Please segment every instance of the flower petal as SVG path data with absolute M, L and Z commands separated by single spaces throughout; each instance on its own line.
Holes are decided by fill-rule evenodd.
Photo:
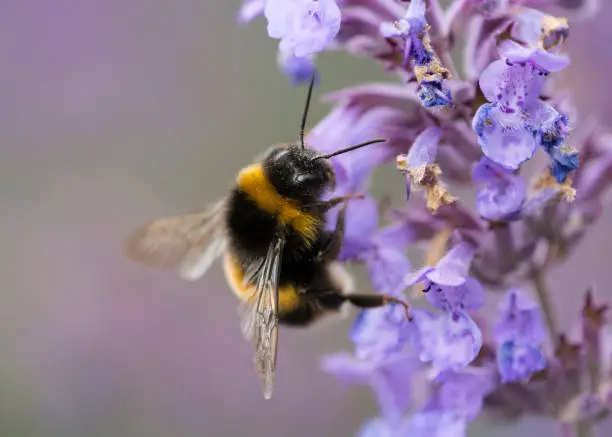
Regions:
M 442 130 L 437 127 L 429 127 L 417 136 L 408 153 L 407 157 L 408 169 L 417 169 L 425 165 L 432 164 L 434 163 L 436 157 L 438 144 L 442 135 Z
M 456 286 L 447 286 L 437 287 L 433 286 L 426 294 L 427 300 L 435 307 L 444 311 L 469 310 L 475 310 L 480 308 L 484 303 L 484 290 L 480 283 L 475 279 L 471 277 L 467 277 L 466 281 L 462 285 Z
M 533 156 L 538 146 L 537 132 L 524 122 L 519 114 L 504 114 L 496 104 L 484 104 L 478 110 L 473 121 L 473 128 L 478 135 L 479 143 L 485 156 L 506 168 L 512 170 L 518 169 L 521 164 Z
M 483 340 L 481 331 L 473 320 L 465 312 L 445 313 L 437 317 L 428 311 L 416 309 L 413 312 L 413 319 L 411 341 L 420 354 L 420 359 L 424 362 L 430 362 L 435 375 L 447 370 L 462 368 L 473 362 L 481 349 Z
M 518 381 L 528 378 L 533 374 L 546 368 L 546 361 L 542 350 L 536 345 L 529 343 L 518 343 L 510 340 L 501 344 L 497 351 L 497 359 L 498 369 L 503 383 Z
M 509 340 L 521 343 L 528 343 L 539 344 L 545 338 L 546 330 L 539 306 L 535 301 L 526 297 L 519 288 L 512 288 L 506 294 L 499 307 L 501 314 L 500 318 L 495 327 L 495 341 L 499 346 Z
M 450 286 L 458 286 L 463 284 L 468 276 L 469 269 L 476 250 L 471 244 L 464 241 L 451 248 L 441 260 L 437 264 L 435 268 L 426 275 L 429 280 L 439 285 Z
M 411 265 L 409 259 L 403 252 L 389 248 L 379 248 L 370 252 L 365 255 L 365 261 L 372 284 L 377 293 L 396 296 L 402 292 L 405 288 L 404 279 L 406 275 L 411 269 Z

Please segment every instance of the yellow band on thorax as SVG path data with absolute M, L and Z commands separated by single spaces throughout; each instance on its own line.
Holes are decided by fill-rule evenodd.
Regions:
M 238 188 L 245 193 L 263 210 L 276 216 L 279 221 L 284 225 L 292 228 L 303 237 L 307 244 L 311 244 L 316 238 L 316 232 L 318 221 L 315 217 L 301 210 L 295 201 L 284 197 L 280 195 L 266 177 L 261 164 L 255 164 L 243 169 L 239 174 L 237 180 Z

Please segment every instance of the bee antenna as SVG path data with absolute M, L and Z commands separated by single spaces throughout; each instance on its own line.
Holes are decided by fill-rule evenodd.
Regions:
M 335 156 L 367 146 L 373 144 L 377 143 L 386 142 L 386 139 L 375 139 L 355 145 L 342 149 L 336 151 L 329 154 L 316 156 L 311 160 L 324 159 L 328 159 Z
M 305 149 L 304 136 L 305 127 L 312 95 L 312 91 L 314 86 L 315 78 L 314 72 L 311 77 L 309 85 L 307 94 L 306 101 L 302 117 L 299 136 L 300 145 L 302 149 Z

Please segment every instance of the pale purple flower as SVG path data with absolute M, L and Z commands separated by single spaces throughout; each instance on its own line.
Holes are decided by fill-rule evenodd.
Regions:
M 450 77 L 449 71 L 441 65 L 440 61 L 432 47 L 428 32 L 430 27 L 425 18 L 426 5 L 424 0 L 411 1 L 404 17 L 394 22 L 384 22 L 380 24 L 379 31 L 384 38 L 401 38 L 404 42 L 404 66 L 411 59 L 414 63 L 413 68 L 416 79 L 420 86 L 417 95 L 423 106 L 427 108 L 444 107 L 452 104 L 451 92 L 445 86 L 444 80 Z
M 432 410 L 441 410 L 451 412 L 470 421 L 474 419 L 482 409 L 483 399 L 497 386 L 497 378 L 493 366 L 486 366 L 484 367 L 467 367 L 462 369 L 443 372 L 435 378 L 435 389 L 425 406 L 425 409 Z
M 424 282 L 424 291 L 429 302 L 434 306 L 445 311 L 474 310 L 480 308 L 484 302 L 484 291 L 479 282 L 468 274 L 470 265 L 476 250 L 472 245 L 466 242 L 461 242 L 455 246 L 434 266 L 427 266 L 408 276 L 405 285 L 410 286 L 420 282 Z
M 315 86 L 318 85 L 319 79 L 318 72 L 314 60 L 312 56 L 298 57 L 292 54 L 285 53 L 278 51 L 277 61 L 281 70 L 288 79 L 291 85 L 295 86 L 306 83 L 309 83 L 313 75 L 315 76 Z
M 497 350 L 497 357 L 498 367 L 501 377 L 503 383 L 526 379 L 535 373 L 546 368 L 546 360 L 540 346 L 529 343 L 522 343 L 509 340 L 499 346 Z
M 264 7 L 266 0 L 244 0 L 238 12 L 237 17 L 238 23 L 245 24 L 250 22 L 264 13 Z
M 481 349 L 483 340 L 481 331 L 473 320 L 466 313 L 458 311 L 450 313 L 435 314 L 426 310 L 417 309 L 413 311 L 413 320 L 411 341 L 418 352 L 422 362 L 431 363 L 432 370 L 435 375 L 447 370 L 459 369 L 468 365 L 475 359 Z
M 495 327 L 495 337 L 496 343 L 501 344 L 506 341 L 511 340 L 522 342 L 527 342 L 539 344 L 543 341 L 546 332 L 539 306 L 535 301 L 525 296 L 519 288 L 514 288 L 509 290 L 500 304 L 499 308 L 501 315 Z
M 526 198 L 527 192 L 527 184 L 521 176 L 514 174 L 484 156 L 474 168 L 473 173 L 473 179 L 476 184 L 480 186 L 476 195 L 476 208 L 481 217 L 486 219 L 496 221 L 504 221 L 516 214 L 521 208 Z
M 404 63 L 407 63 L 408 59 L 412 58 L 416 65 L 426 65 L 430 63 L 435 56 L 430 48 L 423 42 L 423 36 L 427 29 L 428 24 L 425 18 L 426 5 L 424 0 L 414 0 L 410 2 L 404 17 L 393 23 L 387 22 L 381 23 L 380 28 L 381 35 L 386 38 L 397 37 L 404 39 L 405 43 L 404 56 Z
M 345 381 L 370 385 L 376 394 L 383 416 L 389 421 L 398 422 L 411 401 L 411 382 L 415 372 L 420 366 L 417 358 L 405 348 L 409 345 L 410 323 L 406 318 L 404 308 L 399 305 L 392 304 L 385 307 L 362 311 L 355 322 L 351 332 L 351 338 L 355 346 L 355 353 L 337 353 L 324 357 L 321 364 L 323 370 Z
M 495 341 L 498 347 L 496 352 L 498 368 L 503 382 L 507 382 L 525 379 L 546 367 L 546 362 L 541 348 L 541 344 L 544 338 L 545 330 L 538 305 L 530 299 L 526 298 L 519 289 L 510 289 L 500 306 L 502 314 L 495 328 Z
M 485 156 L 491 160 L 510 170 L 517 170 L 522 163 L 530 159 L 534 154 L 538 146 L 538 132 L 524 120 L 521 113 L 513 112 L 507 113 L 498 104 L 488 103 L 482 105 L 475 114 L 472 124 L 474 130 L 478 136 L 478 141 Z
M 355 345 L 355 354 L 358 358 L 378 361 L 382 360 L 392 354 L 400 351 L 407 345 L 410 334 L 410 322 L 407 320 L 404 308 L 400 305 L 394 304 L 390 304 L 382 308 L 371 309 L 361 311 L 354 323 L 350 333 L 351 339 Z
M 264 13 L 268 21 L 267 31 L 270 37 L 280 39 L 279 50 L 300 57 L 309 56 L 322 51 L 330 45 L 340 29 L 341 15 L 340 9 L 334 0 L 266 0 Z
M 540 101 L 535 107 L 532 113 L 533 122 L 539 124 L 540 128 L 540 143 L 551 159 L 551 173 L 559 183 L 563 183 L 571 172 L 575 170 L 579 167 L 579 163 L 578 152 L 566 143 L 568 136 L 568 117 L 551 106 Z
M 419 368 L 418 360 L 414 356 L 405 353 L 392 355 L 380 361 L 364 359 L 359 358 L 349 352 L 341 352 L 325 356 L 321 359 L 320 366 L 324 372 L 334 376 L 346 383 L 367 385 L 371 387 L 377 399 L 383 416 L 388 423 L 396 424 L 401 421 L 402 416 L 411 403 L 412 393 L 412 379 Z
M 501 56 L 510 62 L 518 64 L 529 63 L 540 72 L 555 72 L 560 71 L 567 67 L 570 63 L 569 57 L 552 53 L 536 46 L 526 47 L 511 40 L 507 40 L 500 44 L 499 51 Z
M 456 199 L 448 193 L 446 189 L 438 179 L 442 172 L 439 167 L 435 162 L 439 142 L 443 133 L 441 129 L 437 127 L 429 127 L 418 135 L 411 147 L 407 155 L 399 155 L 396 159 L 398 169 L 406 175 L 406 184 L 407 198 L 409 198 L 412 188 L 416 189 L 425 188 L 426 192 L 425 195 L 427 203 L 427 207 L 434 213 L 443 205 L 453 203 Z

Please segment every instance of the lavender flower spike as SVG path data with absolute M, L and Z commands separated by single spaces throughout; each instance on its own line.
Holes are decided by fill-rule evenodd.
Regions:
M 427 207 L 433 214 L 443 205 L 455 202 L 456 198 L 449 194 L 446 189 L 438 179 L 442 172 L 439 167 L 435 162 L 438 144 L 442 135 L 442 130 L 437 127 L 429 127 L 422 132 L 415 140 L 407 155 L 399 155 L 396 160 L 398 169 L 407 175 L 407 193 L 409 194 L 412 188 L 418 188 L 422 187 L 426 189 L 426 197 Z
M 279 49 L 283 52 L 299 57 L 309 56 L 322 51 L 330 44 L 340 30 L 341 12 L 335 0 L 266 0 L 264 13 L 268 21 L 267 31 L 270 37 L 280 39 Z
M 424 281 L 424 290 L 428 300 L 433 306 L 446 311 L 473 310 L 480 308 L 484 303 L 484 290 L 476 279 L 468 275 L 471 262 L 475 253 L 475 248 L 467 242 L 461 242 L 455 246 L 439 261 L 435 267 L 428 266 L 408 276 L 405 283 L 410 286 Z

